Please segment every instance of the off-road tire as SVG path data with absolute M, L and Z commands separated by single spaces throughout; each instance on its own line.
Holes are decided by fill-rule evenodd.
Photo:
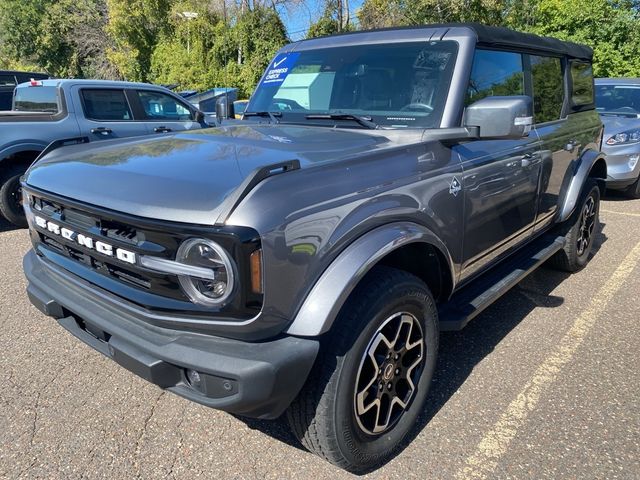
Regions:
M 20 193 L 20 178 L 24 173 L 24 167 L 13 166 L 8 168 L 6 172 L 2 172 L 0 179 L 0 212 L 8 221 L 17 226 L 22 227 L 26 227 L 27 223 L 22 206 L 20 203 L 21 194 Z
M 565 236 L 566 240 L 564 248 L 558 252 L 551 258 L 549 262 L 552 267 L 562 271 L 573 273 L 578 271 L 585 267 L 589 260 L 593 247 L 593 243 L 599 227 L 600 188 L 594 179 L 588 179 L 583 188 L 582 194 L 574 212 L 564 227 Z M 586 210 L 592 202 L 593 208 L 593 216 L 585 226 L 585 222 Z M 590 230 L 587 246 L 584 246 L 584 242 L 585 228 Z M 581 248 L 579 242 L 583 244 Z
M 295 435 L 307 449 L 337 466 L 355 473 L 367 472 L 386 462 L 401 448 L 403 441 L 415 426 L 416 421 L 423 408 L 435 366 L 438 344 L 438 322 L 435 302 L 427 286 L 418 278 L 403 271 L 387 267 L 375 267 L 354 291 L 345 305 L 327 337 L 323 338 L 320 353 L 302 391 L 287 411 L 289 423 Z M 356 383 L 372 357 L 367 356 L 375 340 L 380 338 L 380 328 L 391 325 L 390 319 L 399 314 L 402 318 L 396 339 L 401 337 L 402 322 L 410 318 L 418 332 L 416 321 L 419 322 L 424 348 L 416 358 L 423 358 L 421 369 L 416 374 L 412 396 L 400 410 L 399 416 L 393 424 L 388 422 L 389 415 L 382 415 L 387 421 L 387 429 L 381 434 L 369 435 L 362 425 L 362 416 L 356 415 Z M 399 363 L 403 361 L 416 343 L 407 336 L 405 353 L 400 353 Z M 398 372 L 394 381 L 407 383 Z M 365 399 L 371 400 L 376 395 L 369 390 Z M 385 362 L 393 361 L 383 356 Z M 379 388 L 377 383 L 372 390 Z

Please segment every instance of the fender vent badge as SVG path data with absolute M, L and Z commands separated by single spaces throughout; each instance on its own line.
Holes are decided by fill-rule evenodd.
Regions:
M 457 196 L 459 192 L 460 192 L 462 188 L 461 184 L 458 179 L 454 176 L 450 184 L 449 191 L 449 193 L 453 195 L 453 196 Z

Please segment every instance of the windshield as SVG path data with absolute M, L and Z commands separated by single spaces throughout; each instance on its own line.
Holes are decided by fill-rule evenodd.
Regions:
M 20 87 L 15 90 L 13 111 L 34 112 L 48 112 L 57 113 L 59 110 L 57 88 L 48 86 L 29 86 L 25 87 Z
M 318 122 L 306 116 L 312 114 L 348 114 L 368 117 L 380 126 L 432 128 L 438 126 L 444 106 L 457 51 L 457 43 L 450 41 L 436 42 L 418 42 L 377 45 L 338 47 L 280 54 L 273 60 L 247 107 L 246 112 L 272 111 L 280 113 L 279 120 L 283 122 Z M 359 127 L 358 123 L 352 122 L 354 127 Z
M 636 115 L 640 114 L 640 85 L 596 85 L 596 108 L 599 113 L 611 113 L 623 115 Z

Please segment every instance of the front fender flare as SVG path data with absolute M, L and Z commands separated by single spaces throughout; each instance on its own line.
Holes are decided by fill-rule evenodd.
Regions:
M 582 154 L 566 189 L 566 192 L 559 205 L 559 209 L 558 222 L 563 222 L 569 219 L 575 208 L 582 190 L 584 184 L 596 162 L 606 158 L 603 153 L 590 149 Z M 603 178 L 597 177 L 599 179 L 606 180 L 606 173 Z
M 430 230 L 423 226 L 408 222 L 396 222 L 379 227 L 360 237 L 344 250 L 329 266 L 320 277 L 307 296 L 286 333 L 292 335 L 310 337 L 321 335 L 329 330 L 349 295 L 370 269 L 387 254 L 405 245 L 412 243 L 427 243 L 438 249 L 446 257 L 452 280 L 455 279 L 452 260 L 444 243 Z

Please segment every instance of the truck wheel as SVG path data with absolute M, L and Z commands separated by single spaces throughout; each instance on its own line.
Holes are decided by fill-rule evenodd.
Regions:
M 17 226 L 22 227 L 26 227 L 27 223 L 23 208 L 21 203 L 22 197 L 20 181 L 20 177 L 25 173 L 22 169 L 12 168 L 7 173 L 0 187 L 0 212 L 8 221 Z
M 357 473 L 369 471 L 388 460 L 399 448 L 403 440 L 413 428 L 424 404 L 435 365 L 438 345 L 437 312 L 433 298 L 427 286 L 415 276 L 393 268 L 376 267 L 354 291 L 335 323 L 331 333 L 324 340 L 318 359 L 303 389 L 288 411 L 288 419 L 294 433 L 306 448 L 341 468 Z
M 600 190 L 595 180 L 589 179 L 585 184 L 581 201 L 568 223 L 569 228 L 565 236 L 566 240 L 564 248 L 555 254 L 550 260 L 551 265 L 560 270 L 568 272 L 575 272 L 581 270 L 588 263 L 599 221 Z
M 630 186 L 629 186 L 626 192 L 629 197 L 636 199 L 640 199 L 640 177 Z

